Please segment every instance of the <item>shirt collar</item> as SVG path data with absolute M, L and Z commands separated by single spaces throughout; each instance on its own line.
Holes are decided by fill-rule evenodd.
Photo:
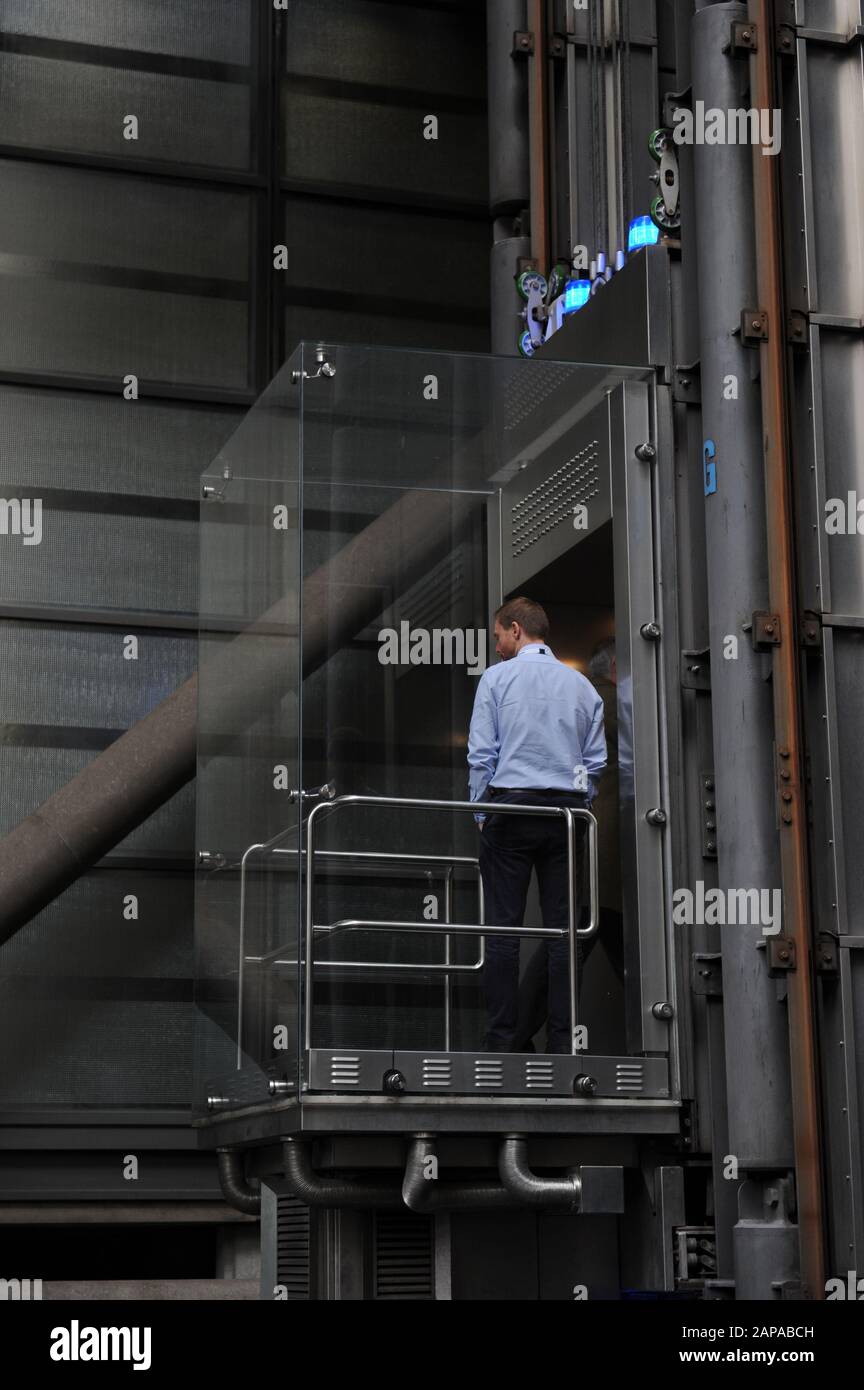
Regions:
M 529 657 L 553 657 L 554 653 L 547 643 L 531 643 L 521 648 L 517 654 L 517 658 Z

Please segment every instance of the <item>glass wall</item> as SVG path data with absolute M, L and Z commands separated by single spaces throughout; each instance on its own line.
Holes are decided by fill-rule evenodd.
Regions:
M 372 348 L 304 345 L 277 377 L 204 479 L 198 908 L 199 1102 L 212 1112 L 294 1094 L 310 1077 L 297 1063 L 309 1047 L 344 1052 L 345 1087 L 357 1086 L 356 1053 L 406 1051 L 480 1052 L 484 1027 L 481 934 L 447 934 L 446 923 L 479 926 L 483 919 L 476 824 L 470 810 L 410 804 L 468 801 L 467 735 L 478 681 L 494 655 L 491 614 L 504 597 L 502 534 L 521 551 L 542 535 L 566 550 L 578 542 L 581 487 L 601 546 L 609 531 L 609 438 L 597 442 L 596 474 L 607 473 L 605 488 L 563 474 L 579 453 L 572 432 L 599 411 L 622 376 L 609 368 Z M 513 481 L 537 463 L 551 467 L 552 481 L 514 540 L 500 513 Z

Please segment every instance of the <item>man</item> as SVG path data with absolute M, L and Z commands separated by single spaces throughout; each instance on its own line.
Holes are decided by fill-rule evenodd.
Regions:
M 587 961 L 597 942 L 601 939 L 618 981 L 623 984 L 624 972 L 623 960 L 619 815 L 618 718 L 618 678 L 615 639 L 611 637 L 596 644 L 589 665 L 589 677 L 603 702 L 607 763 L 597 796 L 590 807 L 598 822 L 598 877 L 600 925 L 598 934 L 585 943 L 580 954 L 580 970 Z M 533 1039 L 547 1020 L 547 945 L 543 942 L 529 962 L 519 989 L 517 1030 L 515 1048 L 520 1052 L 534 1052 Z
M 549 621 L 541 605 L 522 596 L 503 605 L 495 615 L 496 653 L 503 661 L 484 672 L 477 689 L 468 742 L 471 801 L 498 800 L 512 804 L 588 807 L 606 762 L 602 699 L 583 676 L 557 660 L 548 644 Z M 536 869 L 544 927 L 566 929 L 569 924 L 566 834 L 563 818 L 495 814 L 477 818 L 481 833 L 480 864 L 489 926 L 521 926 L 532 869 Z M 512 1051 L 516 1040 L 520 941 L 519 937 L 487 937 L 484 982 L 487 1024 L 484 1046 L 487 1051 Z M 568 974 L 570 948 L 566 936 L 549 942 L 547 1052 L 570 1053 L 571 1045 Z M 585 828 L 577 824 L 577 844 Z

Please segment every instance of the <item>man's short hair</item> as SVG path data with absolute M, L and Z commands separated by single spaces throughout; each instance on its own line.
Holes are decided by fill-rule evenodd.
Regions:
M 589 662 L 589 673 L 592 680 L 603 679 L 609 679 L 616 653 L 615 638 L 611 637 L 603 640 L 595 647 Z
M 494 616 L 504 629 L 517 622 L 523 629 L 527 636 L 544 641 L 548 640 L 550 625 L 546 612 L 540 604 L 522 595 L 507 602 L 498 609 Z

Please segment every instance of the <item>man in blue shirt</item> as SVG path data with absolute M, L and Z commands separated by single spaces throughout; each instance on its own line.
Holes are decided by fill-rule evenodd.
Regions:
M 589 806 L 606 763 L 602 699 L 588 680 L 556 659 L 548 644 L 549 622 L 542 606 L 522 596 L 506 603 L 495 615 L 496 654 L 503 660 L 483 673 L 477 689 L 468 742 L 471 800 L 579 807 Z M 536 869 L 544 927 L 569 927 L 566 836 L 563 818 L 495 814 L 476 817 L 481 832 L 480 863 L 489 926 L 522 926 L 532 869 Z M 486 1051 L 511 1051 L 516 1036 L 520 941 L 519 937 L 487 937 L 483 987 L 487 1012 Z M 569 949 L 566 936 L 549 942 L 547 1052 L 571 1052 L 568 975 Z M 578 823 L 577 841 L 585 827 Z

